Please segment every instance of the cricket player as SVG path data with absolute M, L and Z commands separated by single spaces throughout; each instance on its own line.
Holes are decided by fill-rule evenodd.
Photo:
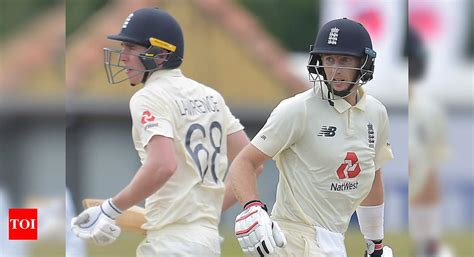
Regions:
M 130 183 L 119 193 L 106 201 L 100 206 L 89 208 L 72 220 L 72 229 L 77 236 L 84 239 L 91 239 L 98 244 L 106 245 L 112 242 L 120 235 L 120 229 L 115 223 L 115 219 L 125 210 L 145 199 L 145 211 L 146 223 L 141 227 L 147 231 L 146 239 L 138 246 L 136 253 L 137 257 L 164 256 L 220 256 L 220 240 L 218 229 L 221 211 L 231 206 L 236 200 L 229 186 L 227 190 L 223 181 L 228 164 L 249 141 L 239 121 L 232 115 L 223 98 L 218 92 L 183 75 L 179 68 L 183 61 L 184 47 L 183 35 L 179 24 L 170 14 L 158 8 L 144 8 L 131 13 L 126 19 L 119 34 L 108 36 L 109 39 L 121 42 L 122 48 L 118 50 L 104 49 L 106 70 L 110 84 L 128 80 L 132 86 L 143 83 L 144 87 L 138 90 L 130 99 L 130 108 L 133 124 L 132 133 L 135 146 L 141 159 L 142 165 Z
M 446 136 L 446 117 L 439 103 L 434 102 L 422 89 L 417 86 L 425 74 L 427 63 L 427 53 L 421 38 L 414 29 L 410 28 L 408 32 L 407 49 L 409 60 L 409 90 L 410 94 L 409 103 L 409 222 L 410 234 L 414 242 L 416 257 L 449 257 L 453 256 L 450 249 L 441 243 L 441 187 L 438 166 L 449 157 L 449 148 Z
M 393 157 L 389 141 L 389 122 L 385 106 L 373 97 L 366 94 L 361 86 L 373 78 L 375 54 L 368 31 L 359 23 L 345 18 L 331 21 L 322 26 L 310 51 L 308 70 L 314 84 L 313 88 L 281 102 L 273 111 L 264 126 L 247 146 L 237 156 L 230 168 L 233 190 L 245 210 L 236 217 L 235 232 L 243 252 L 248 256 L 296 256 L 345 257 L 344 234 L 348 227 L 352 214 L 357 211 L 360 228 L 367 243 L 366 256 L 392 256 L 391 248 L 383 245 L 384 193 L 381 166 Z M 274 159 L 280 172 L 275 204 L 270 218 L 266 207 L 257 194 L 255 169 L 270 158 Z

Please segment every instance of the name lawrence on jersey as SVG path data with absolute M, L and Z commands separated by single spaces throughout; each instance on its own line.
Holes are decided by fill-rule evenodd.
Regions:
M 211 95 L 197 99 L 183 99 L 175 100 L 175 104 L 176 103 L 180 112 L 181 116 L 192 116 L 200 114 L 204 114 L 214 112 L 218 112 L 220 111 L 218 107 L 218 101 Z

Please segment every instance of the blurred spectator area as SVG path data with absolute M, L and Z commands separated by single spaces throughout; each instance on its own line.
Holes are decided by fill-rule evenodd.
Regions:
M 9 1 L 2 1 L 1 15 L 0 52 L 1 61 L 0 78 L 0 100 L 5 101 L 14 97 L 20 102 L 26 98 L 40 99 L 50 102 L 62 101 L 64 94 L 64 50 L 65 38 L 64 31 L 65 25 L 64 5 L 59 1 Z
M 13 198 L 13 205 L 18 206 L 26 201 L 25 197 L 61 197 L 64 191 L 65 168 L 64 95 L 65 6 L 62 1 L 7 0 L 1 1 L 0 12 L 0 144 L 0 187 L 5 187 Z
M 182 26 L 185 40 L 184 62 L 182 69 L 187 76 L 212 87 L 221 92 L 229 104 L 246 106 L 250 105 L 272 107 L 284 98 L 309 87 L 308 83 L 299 79 L 289 71 L 286 51 L 260 26 L 256 18 L 231 1 L 199 0 L 184 0 L 182 1 L 159 1 L 158 6 L 170 12 Z M 83 101 L 107 102 L 116 103 L 127 102 L 136 89 L 128 87 L 127 83 L 114 87 L 107 85 L 103 68 L 103 55 L 102 51 L 103 47 L 120 48 L 119 42 L 107 40 L 106 35 L 118 33 L 124 20 L 133 10 L 146 6 L 156 6 L 157 1 L 109 1 L 106 5 L 88 18 L 72 33 L 67 37 L 66 72 L 68 103 L 79 108 Z

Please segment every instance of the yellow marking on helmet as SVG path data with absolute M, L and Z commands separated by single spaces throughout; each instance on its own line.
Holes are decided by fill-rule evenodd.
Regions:
M 156 38 L 151 37 L 149 40 L 150 44 L 156 47 L 159 47 L 168 50 L 172 52 L 175 52 L 176 50 L 176 46 L 167 42 L 160 40 Z
M 152 57 L 156 55 L 152 53 L 151 53 L 145 53 L 145 56 L 150 57 Z

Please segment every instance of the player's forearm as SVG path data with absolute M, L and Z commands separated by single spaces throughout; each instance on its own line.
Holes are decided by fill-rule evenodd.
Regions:
M 121 210 L 125 210 L 137 204 L 142 201 L 155 192 L 164 185 L 169 178 L 173 175 L 176 168 L 170 167 L 160 167 L 157 169 L 146 165 L 142 165 L 135 176 L 129 184 L 119 193 L 112 199 L 113 203 Z
M 377 243 L 380 243 L 379 240 L 382 240 L 384 235 L 384 230 L 383 226 L 384 220 L 384 192 L 382 178 L 380 170 L 375 171 L 375 176 L 371 190 L 368 195 L 357 209 L 357 214 L 360 228 L 363 235 L 366 240 L 376 240 Z
M 439 204 L 441 200 L 441 194 L 440 196 L 441 190 L 440 185 L 439 176 L 437 171 L 433 169 L 427 173 L 427 177 L 420 186 L 421 190 L 412 190 L 417 192 L 413 195 L 410 191 L 409 198 L 409 205 L 431 205 L 433 206 Z M 412 183 L 412 181 L 409 182 Z
M 234 205 L 237 200 L 233 191 L 232 186 L 230 181 L 230 177 L 229 177 L 228 177 L 225 183 L 225 191 L 223 204 L 222 208 L 222 212 L 226 211 L 226 210 Z M 230 176 L 230 174 L 228 175 Z
M 227 136 L 227 157 L 229 162 L 232 163 L 237 156 L 250 142 L 248 137 L 244 130 L 240 130 Z M 223 204 L 222 208 L 222 212 L 226 211 L 229 208 L 234 205 L 237 200 L 233 192 L 230 178 L 232 175 L 232 171 L 231 173 L 229 169 L 225 183 L 225 191 Z
M 362 201 L 361 206 L 375 206 L 380 205 L 384 203 L 384 190 L 381 171 L 380 172 L 380 169 L 375 172 L 375 176 L 371 190 L 365 199 Z
M 254 200 L 259 198 L 257 191 L 256 181 L 257 177 L 257 170 L 260 166 L 255 167 L 250 161 L 243 157 L 239 155 L 235 161 L 232 164 L 229 171 L 231 175 L 229 179 L 231 184 L 233 193 L 242 206 L 249 201 Z
M 227 178 L 225 184 L 225 188 L 226 186 L 225 192 L 223 206 L 222 212 L 226 211 L 226 210 L 234 205 L 237 201 L 237 199 L 234 193 L 232 185 L 232 178 L 231 180 L 232 175 L 231 170 L 230 170 Z M 256 170 L 257 177 L 261 174 L 263 170 L 263 166 L 259 166 Z

